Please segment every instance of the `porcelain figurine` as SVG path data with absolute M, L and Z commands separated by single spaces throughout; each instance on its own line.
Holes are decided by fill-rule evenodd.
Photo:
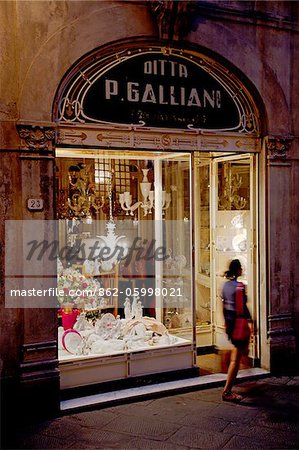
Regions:
M 83 270 L 84 274 L 88 275 L 92 275 L 94 273 L 95 263 L 93 260 L 90 260 L 86 259 L 83 264 Z
M 87 329 L 91 330 L 93 329 L 93 325 L 90 323 L 88 321 L 85 316 L 85 313 L 83 312 L 79 315 L 77 316 L 76 323 L 75 323 L 73 328 L 78 331 L 89 330 Z
M 131 337 L 136 337 L 139 339 L 143 338 L 143 342 L 146 335 L 146 328 L 144 324 L 142 323 L 138 323 L 131 329 L 130 334 Z
M 128 299 L 127 297 L 124 303 L 124 312 L 125 318 L 126 320 L 130 320 L 132 319 L 132 315 L 131 304 L 129 297 Z
M 133 298 L 131 310 L 132 315 L 132 319 L 137 317 L 135 316 L 138 315 L 138 308 L 137 306 L 138 296 L 134 296 Z
M 99 275 L 101 267 L 101 263 L 99 259 L 98 261 L 97 258 L 94 262 L 94 267 L 93 274 L 95 275 Z
M 143 315 L 143 307 L 141 301 L 138 301 L 137 304 L 135 318 L 137 319 L 141 319 Z
M 87 340 L 86 337 L 82 336 L 82 339 L 76 350 L 76 355 L 87 355 L 90 353 L 90 349 L 91 350 Z

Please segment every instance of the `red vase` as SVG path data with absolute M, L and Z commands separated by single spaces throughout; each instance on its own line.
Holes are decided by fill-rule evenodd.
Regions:
M 65 330 L 72 329 L 74 325 L 76 322 L 77 316 L 79 315 L 80 311 L 77 309 L 62 308 L 61 312 L 62 318 L 62 325 L 64 329 Z

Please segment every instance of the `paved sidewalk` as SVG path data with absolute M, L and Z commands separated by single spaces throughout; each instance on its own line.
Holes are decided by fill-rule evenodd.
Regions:
M 244 382 L 236 386 L 236 391 L 245 396 L 239 405 L 222 402 L 221 397 L 222 388 L 208 389 L 128 404 L 87 412 L 77 413 L 16 430 L 13 440 L 6 448 L 27 449 L 122 449 L 146 449 L 177 450 L 200 449 L 299 449 L 298 413 L 299 395 L 299 377 L 273 377 L 256 381 Z

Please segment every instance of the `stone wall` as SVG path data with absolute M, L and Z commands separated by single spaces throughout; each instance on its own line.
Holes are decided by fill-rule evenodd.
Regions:
M 3 119 L 14 120 L 51 121 L 52 104 L 57 87 L 67 71 L 77 60 L 94 49 L 107 43 L 136 36 L 157 36 L 159 21 L 152 12 L 147 1 L 78 1 L 74 2 L 60 1 L 39 2 L 27 1 L 12 1 L 1 4 L 1 21 L 4 25 L 1 34 L 1 52 L 4 61 L 1 67 L 2 95 L 1 115 Z M 191 32 L 185 32 L 184 40 L 194 43 L 221 56 L 245 74 L 259 92 L 265 104 L 267 115 L 267 129 L 269 133 L 290 133 L 292 127 L 289 110 L 292 99 L 291 82 L 293 35 L 291 31 L 299 24 L 294 23 L 294 2 L 269 2 L 272 6 L 266 7 L 263 2 L 216 2 L 218 8 L 212 7 L 211 2 L 190 2 L 191 6 L 196 3 L 197 9 L 192 11 L 194 17 L 189 24 Z M 264 18 L 258 20 L 259 14 Z

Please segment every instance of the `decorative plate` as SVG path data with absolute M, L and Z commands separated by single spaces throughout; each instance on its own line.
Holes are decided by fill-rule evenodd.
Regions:
M 240 235 L 237 235 L 233 238 L 232 243 L 233 249 L 237 252 L 242 252 L 247 250 L 247 240 L 246 235 L 242 234 L 238 234 Z
M 100 321 L 100 325 L 103 330 L 111 330 L 115 325 L 116 319 L 112 313 L 107 313 L 105 314 L 104 314 Z
M 80 333 L 76 330 L 72 329 L 67 329 L 64 333 L 62 337 L 62 345 L 64 349 L 68 352 L 72 354 L 75 354 L 77 349 L 80 344 L 82 340 L 82 337 Z

